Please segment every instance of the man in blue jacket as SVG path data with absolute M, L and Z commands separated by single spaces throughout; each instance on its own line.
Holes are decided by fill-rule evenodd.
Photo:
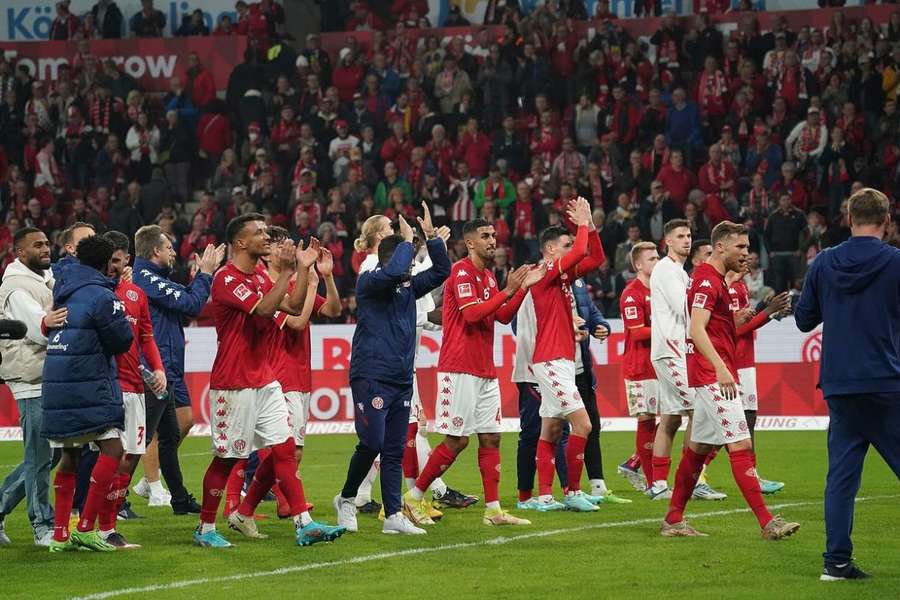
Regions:
M 424 534 L 425 530 L 414 526 L 401 512 L 401 463 L 412 394 L 416 333 L 416 300 L 440 286 L 447 278 L 451 267 L 445 243 L 449 236 L 449 228 L 434 229 L 428 207 L 423 202 L 424 218 L 419 219 L 433 267 L 411 277 L 411 268 L 415 253 L 412 228 L 400 215 L 399 220 L 400 235 L 393 235 L 382 240 L 378 249 L 379 267 L 360 275 L 357 285 L 358 319 L 352 343 L 350 381 L 355 407 L 355 423 L 359 442 L 351 459 L 344 487 L 334 501 L 339 525 L 350 531 L 357 531 L 355 498 L 358 488 L 377 456 L 381 454 L 381 486 L 385 517 L 383 534 Z
M 123 452 L 120 436 L 124 425 L 124 409 L 114 356 L 129 350 L 133 340 L 133 334 L 122 304 L 114 294 L 114 283 L 104 275 L 113 252 L 113 244 L 102 237 L 92 236 L 81 240 L 77 247 L 78 262 L 67 265 L 65 281 L 54 288 L 54 306 L 67 308 L 67 318 L 62 327 L 48 331 L 47 357 L 43 372 L 43 418 L 41 434 L 54 447 L 63 449 L 62 458 L 54 480 L 55 498 L 54 534 L 50 552 L 74 550 L 81 547 L 96 551 L 115 551 L 115 547 L 100 538 L 94 527 L 99 512 L 114 505 L 113 484 Z M 91 441 L 99 447 L 100 454 L 92 471 L 90 487 L 76 530 L 70 533 L 68 527 L 82 445 Z
M 213 273 L 224 257 L 224 244 L 216 248 L 209 244 L 197 262 L 198 271 L 190 285 L 184 286 L 168 279 L 176 255 L 171 241 L 156 224 L 141 227 L 135 234 L 135 250 L 136 258 L 133 271 L 133 282 L 147 294 L 155 338 L 165 367 L 170 390 L 167 398 L 160 400 L 152 392 L 147 392 L 147 432 L 148 452 L 145 458 L 145 471 L 153 472 L 159 464 L 172 495 L 171 505 L 175 514 L 199 513 L 200 506 L 184 487 L 177 452 L 180 441 L 187 436 L 193 424 L 191 399 L 184 378 L 184 361 L 185 339 L 183 328 L 183 318 L 196 316 L 208 301 Z M 157 475 L 154 482 L 143 479 L 134 487 L 137 494 L 151 498 L 151 505 L 165 504 L 164 491 Z M 149 444 L 158 433 L 158 462 L 154 461 Z
M 810 268 L 795 314 L 797 326 L 806 333 L 823 323 L 821 363 L 819 384 L 829 408 L 828 454 L 829 461 L 825 493 L 826 550 L 822 581 L 868 578 L 867 574 L 853 564 L 851 536 L 855 498 L 860 485 L 864 461 L 869 445 L 873 445 L 900 480 L 900 251 L 882 241 L 890 221 L 890 203 L 884 193 L 865 187 L 851 196 L 848 207 L 852 237 L 847 241 L 818 255 Z

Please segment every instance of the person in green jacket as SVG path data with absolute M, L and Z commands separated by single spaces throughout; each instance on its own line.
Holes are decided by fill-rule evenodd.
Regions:
M 404 199 L 404 203 L 408 204 L 412 202 L 413 196 L 411 187 L 405 179 L 399 176 L 398 170 L 394 162 L 387 162 L 384 167 L 384 179 L 377 185 L 374 196 L 376 207 L 380 212 L 390 207 L 389 198 L 389 194 L 392 189 L 396 187 L 403 191 Z
M 473 202 L 476 209 L 480 210 L 487 200 L 493 200 L 501 210 L 505 213 L 506 209 L 515 203 L 516 197 L 515 189 L 512 183 L 506 178 L 502 174 L 500 167 L 495 164 L 490 167 L 488 177 L 478 182 L 475 188 L 475 194 Z

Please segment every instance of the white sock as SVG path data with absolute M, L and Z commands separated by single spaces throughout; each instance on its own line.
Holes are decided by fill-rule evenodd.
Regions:
M 203 534 L 216 530 L 216 526 L 215 523 L 209 523 L 201 522 L 200 527 L 200 533 Z
M 440 478 L 435 479 L 431 485 L 430 488 L 438 497 L 443 496 L 447 491 L 447 486 L 445 482 Z
M 104 540 L 108 540 L 109 536 L 115 533 L 115 529 L 111 530 L 107 530 L 109 531 L 101 530 L 99 532 L 99 536 Z
M 415 486 L 416 480 L 416 478 L 407 477 L 409 478 L 405 478 L 406 485 L 408 490 L 412 490 Z
M 592 495 L 603 495 L 609 492 L 603 479 L 590 479 L 589 482 L 591 486 Z
M 313 521 L 308 511 L 304 511 L 299 515 L 294 517 L 294 523 L 296 528 L 304 527 L 309 524 Z
M 376 466 L 377 462 L 372 465 L 364 480 L 361 483 L 358 489 L 355 501 L 356 506 L 359 507 L 363 506 L 372 500 L 371 494 L 372 489 L 378 470 Z
M 420 430 L 415 439 L 416 447 L 417 459 L 420 473 L 424 470 L 431 452 L 431 448 L 427 438 Z
M 152 482 L 148 481 L 149 486 L 151 495 L 158 496 L 165 494 L 165 490 L 163 487 L 161 480 L 157 480 Z
M 418 501 L 423 499 L 424 495 L 424 491 L 420 490 L 415 485 L 410 489 L 410 493 L 413 498 Z
M 485 506 L 487 510 L 496 510 L 500 509 L 500 502 L 498 501 L 494 501 L 490 502 L 487 502 Z

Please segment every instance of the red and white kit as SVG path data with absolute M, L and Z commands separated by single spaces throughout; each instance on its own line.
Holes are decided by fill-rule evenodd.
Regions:
M 649 336 L 642 333 L 651 327 L 651 312 L 650 291 L 639 278 L 635 278 L 626 285 L 620 297 L 620 311 L 624 325 L 625 341 L 622 364 L 626 398 L 630 417 L 642 414 L 656 414 L 658 409 L 658 385 L 655 371 L 650 359 L 651 343 Z
M 744 410 L 757 411 L 758 405 L 757 376 L 755 362 L 755 330 L 764 325 L 770 320 L 766 312 L 761 312 L 748 322 L 737 328 L 737 336 L 735 358 L 735 364 L 740 381 L 741 398 Z M 750 307 L 750 300 L 749 291 L 743 279 L 734 283 L 730 288 L 736 292 L 732 297 L 732 309 L 736 312 Z
M 254 314 L 256 306 L 273 285 L 265 271 L 259 268 L 252 273 L 245 273 L 230 262 L 217 272 L 213 280 L 211 295 L 218 339 L 218 348 L 211 372 L 209 397 L 213 448 L 215 455 L 221 458 L 247 458 L 253 450 L 282 443 L 292 437 L 284 395 L 277 379 L 276 367 L 269 354 L 275 349 L 279 333 L 287 315 L 277 311 L 273 317 L 262 317 Z
M 720 391 L 714 367 L 695 349 L 692 340 L 687 341 L 687 353 L 688 384 L 696 391 L 692 437 L 693 442 L 720 446 L 751 438 L 740 396 L 728 401 Z M 732 304 L 736 304 L 736 292 L 728 287 L 724 276 L 708 263 L 703 263 L 694 270 L 688 295 L 688 302 L 691 310 L 704 309 L 710 312 L 710 318 L 705 330 L 713 346 L 738 384 L 739 382 L 735 361 L 736 330 L 733 318 Z
M 686 305 L 686 298 L 689 278 L 682 264 L 667 256 L 659 261 L 652 271 L 650 278 L 650 291 L 652 313 L 651 338 L 651 359 L 658 382 L 659 390 L 659 414 L 664 415 L 684 415 L 694 408 L 694 391 L 688 387 L 685 358 L 685 340 L 689 320 Z

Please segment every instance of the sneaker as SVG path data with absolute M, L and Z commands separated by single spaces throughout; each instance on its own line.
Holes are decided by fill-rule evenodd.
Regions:
M 426 503 L 428 507 L 428 515 L 432 522 L 434 523 L 440 520 L 443 516 L 443 512 L 434 507 L 433 502 L 431 503 Z M 382 514 L 383 512 L 383 506 L 382 508 Z
M 160 494 L 150 494 L 148 502 L 148 507 L 156 507 L 171 506 L 172 495 L 168 491 L 164 491 L 164 493 Z
M 629 504 L 633 502 L 632 499 L 622 498 L 614 494 L 611 490 L 607 490 L 604 494 L 600 494 L 601 500 L 600 504 Z
M 326 524 L 322 524 L 315 521 L 312 521 L 306 525 L 296 529 L 296 543 L 300 546 L 307 546 L 322 542 L 331 542 L 342 536 L 348 530 L 341 526 L 331 526 Z
M 635 468 L 629 467 L 628 460 L 617 466 L 617 473 L 623 477 L 639 492 L 644 492 L 647 488 L 646 480 L 640 468 Z
M 333 499 L 333 505 L 336 512 L 338 525 L 344 527 L 349 532 L 358 532 L 357 515 L 357 508 L 354 503 L 353 499 L 345 499 L 338 495 Z
M 228 523 L 230 528 L 237 531 L 246 537 L 253 539 L 265 539 L 269 536 L 259 533 L 256 524 L 256 520 L 251 517 L 246 517 L 235 510 L 228 517 Z
M 176 499 L 171 499 L 170 504 L 174 514 L 180 516 L 190 514 L 199 514 L 201 510 L 201 506 L 191 494 L 186 493 L 184 497 Z
M 702 533 L 698 531 L 689 525 L 683 520 L 674 524 L 670 524 L 664 520 L 661 526 L 660 535 L 664 537 L 708 537 L 708 534 Z
M 695 500 L 720 501 L 727 498 L 726 494 L 716 491 L 707 484 L 705 483 L 698 483 L 695 487 L 692 496 Z
M 0 547 L 10 545 L 11 541 L 7 535 L 5 531 L 5 522 L 2 520 L 0 520 Z
M 365 514 L 376 514 L 381 509 L 381 504 L 373 500 L 371 500 L 360 506 L 357 507 L 358 512 Z
M 137 495 L 144 498 L 150 498 L 150 487 L 148 481 L 143 476 L 138 483 L 132 487 L 132 491 Z
M 764 495 L 774 494 L 780 491 L 784 488 L 785 484 L 782 482 L 760 479 L 759 480 L 761 490 Z
M 202 534 L 199 526 L 193 533 L 193 540 L 194 544 L 202 547 L 215 548 L 227 548 L 234 546 L 230 543 L 215 530 L 212 530 Z
M 121 520 L 125 521 L 139 519 L 143 518 L 138 515 L 132 510 L 130 502 L 126 502 L 121 508 L 117 514 L 117 520 Z
M 841 564 L 830 564 L 826 563 L 820 577 L 820 581 L 837 581 L 857 579 L 869 579 L 871 576 L 857 567 L 851 560 L 850 562 Z
M 136 549 L 141 547 L 140 545 L 131 543 L 120 533 L 115 531 L 105 538 L 106 542 L 114 546 L 118 549 Z
M 497 508 L 495 509 L 486 509 L 482 521 L 484 525 L 497 526 L 502 526 L 511 525 L 515 526 L 526 525 L 531 525 L 531 521 L 513 516 L 501 508 Z
M 655 485 L 646 489 L 645 494 L 650 500 L 669 500 L 672 496 L 672 490 L 667 485 L 661 486 L 655 486 Z
M 80 520 L 80 511 L 73 509 L 70 514 L 69 525 L 69 531 L 76 531 L 77 527 Z
M 592 504 L 596 506 L 603 503 L 603 497 L 600 495 L 593 495 L 586 492 L 582 491 L 581 492 L 585 499 Z
M 87 532 L 79 532 L 77 529 L 70 532 L 70 540 L 78 547 L 85 548 L 92 551 L 99 552 L 111 552 L 116 550 L 116 547 L 108 543 L 100 537 L 99 533 L 95 530 Z
M 385 521 L 386 516 L 385 513 L 384 506 L 382 506 L 377 516 L 378 520 L 382 522 Z
M 50 547 L 53 537 L 53 529 L 42 529 L 34 531 L 34 545 L 41 547 Z M 0 546 L 4 545 L 0 539 Z
M 789 537 L 795 533 L 800 527 L 800 523 L 788 522 L 780 515 L 776 515 L 763 529 L 761 534 L 764 539 L 771 540 L 777 540 Z
M 415 499 L 409 490 L 402 497 L 403 504 L 402 508 L 403 512 L 412 523 L 416 525 L 427 524 L 433 524 L 432 520 L 429 516 L 429 507 L 427 502 L 424 498 L 420 499 Z
M 49 546 L 49 552 L 54 553 L 76 551 L 80 548 L 74 544 L 71 537 L 66 540 L 62 542 L 57 541 L 52 539 Z
M 536 504 L 535 510 L 539 512 L 552 512 L 565 510 L 567 506 L 557 501 L 552 496 L 546 499 L 538 498 Z
M 439 508 L 458 508 L 462 509 L 475 504 L 479 501 L 479 497 L 464 494 L 454 489 L 448 487 L 443 495 L 438 495 L 432 492 L 433 502 Z
M 569 491 L 563 499 L 563 504 L 567 510 L 578 512 L 591 512 L 599 510 L 597 506 L 589 501 L 584 492 L 580 491 Z
M 516 506 L 517 510 L 540 510 L 539 507 L 540 501 L 538 498 L 531 496 L 528 500 L 524 501 L 517 501 Z
M 427 533 L 425 529 L 417 527 L 401 512 L 392 515 L 384 520 L 382 531 L 383 534 L 400 535 L 423 535 Z

